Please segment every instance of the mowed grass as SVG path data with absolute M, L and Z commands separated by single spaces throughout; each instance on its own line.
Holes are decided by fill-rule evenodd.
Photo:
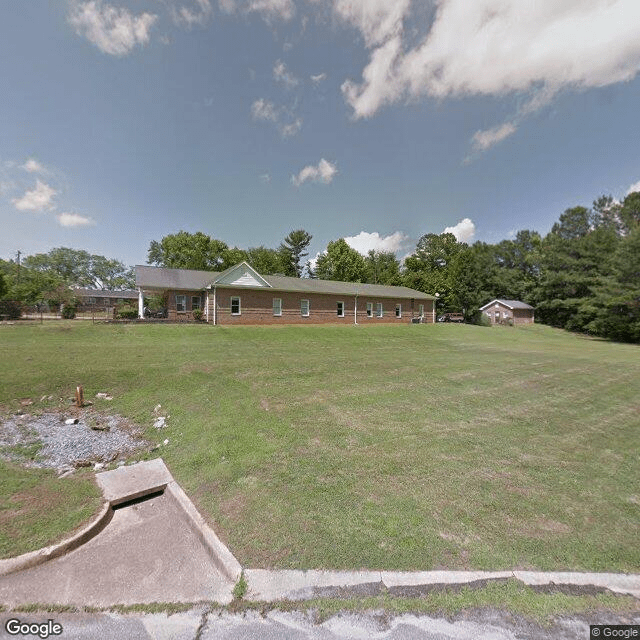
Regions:
M 88 398 L 103 390 L 114 394 L 114 401 L 96 401 L 96 407 L 123 414 L 148 427 L 149 440 L 170 439 L 160 452 L 171 471 L 243 565 L 251 567 L 360 569 L 522 569 L 635 572 L 640 571 L 640 485 L 638 437 L 640 430 L 640 349 L 636 346 L 597 341 L 545 327 L 501 328 L 449 325 L 278 327 L 215 327 L 199 325 L 95 325 L 76 323 L 0 326 L 0 401 L 7 411 L 18 407 L 17 398 L 50 395 L 68 397 L 80 382 Z M 161 404 L 169 426 L 160 432 L 152 428 L 154 405 Z

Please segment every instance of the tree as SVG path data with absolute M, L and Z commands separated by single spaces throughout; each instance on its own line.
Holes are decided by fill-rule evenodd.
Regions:
M 247 249 L 247 262 L 257 271 L 263 275 L 269 275 L 285 273 L 285 266 L 282 261 L 282 253 L 275 249 L 267 248 L 262 246 Z
M 373 284 L 398 285 L 401 283 L 400 267 L 399 262 L 393 252 L 378 251 L 370 250 L 365 258 L 364 258 L 367 270 L 366 281 Z
M 319 256 L 317 262 L 315 272 L 318 279 L 343 281 L 348 282 L 366 282 L 367 268 L 364 259 L 359 252 L 351 248 L 343 238 L 328 243 L 325 253 Z
M 5 280 L 4 276 L 2 272 L 0 272 L 0 298 L 4 297 L 8 290 L 8 287 L 5 281 Z
M 230 254 L 228 245 L 201 232 L 193 234 L 185 231 L 180 231 L 176 234 L 170 234 L 162 238 L 160 242 L 152 241 L 149 246 L 147 260 L 148 264 L 154 264 L 162 267 L 209 271 L 221 271 L 233 265 L 229 263 Z
M 311 235 L 303 229 L 299 229 L 290 232 L 285 238 L 279 249 L 286 275 L 292 275 L 296 277 L 301 277 L 303 268 L 301 264 L 302 259 L 309 255 L 304 251 L 309 245 L 312 239 Z
M 451 291 L 449 295 L 449 304 L 455 308 L 462 311 L 467 320 L 471 320 L 481 306 L 496 296 L 495 292 L 495 275 L 497 268 L 494 253 L 494 247 L 481 242 L 477 242 L 470 247 L 466 246 L 457 253 L 450 268 L 449 279 L 451 286 Z

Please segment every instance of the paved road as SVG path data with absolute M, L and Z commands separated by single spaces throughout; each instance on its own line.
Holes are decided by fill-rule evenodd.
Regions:
M 453 621 L 425 616 L 402 615 L 394 617 L 372 614 L 361 615 L 339 614 L 317 625 L 309 615 L 298 612 L 285 613 L 273 611 L 265 616 L 252 612 L 244 614 L 208 613 L 204 606 L 169 616 L 165 614 L 120 615 L 116 614 L 40 614 L 6 613 L 0 614 L 0 638 L 37 638 L 37 635 L 23 636 L 10 635 L 4 627 L 8 619 L 17 618 L 24 623 L 46 623 L 47 619 L 52 619 L 63 626 L 62 635 L 56 636 L 67 640 L 341 640 L 349 639 L 400 640 L 587 640 L 589 636 L 589 623 L 622 622 L 622 619 L 592 620 L 565 618 L 550 628 L 544 628 L 516 616 L 494 612 L 479 612 L 458 617 Z M 640 612 L 624 622 L 640 624 Z

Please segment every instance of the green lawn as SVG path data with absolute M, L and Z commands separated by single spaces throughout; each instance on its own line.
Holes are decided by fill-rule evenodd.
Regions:
M 215 327 L 199 325 L 100 325 L 54 322 L 42 325 L 0 327 L 0 402 L 6 412 L 18 407 L 18 397 L 71 396 L 76 384 L 83 383 L 87 399 L 100 390 L 114 394 L 114 401 L 96 401 L 96 406 L 125 415 L 148 427 L 148 439 L 171 442 L 160 450 L 171 471 L 245 567 L 356 569 L 525 568 L 639 572 L 640 568 L 640 485 L 638 437 L 640 428 L 640 347 L 596 341 L 538 325 L 524 328 L 485 328 L 463 325 L 276 327 Z M 158 402 L 170 416 L 167 430 L 154 431 L 152 410 Z

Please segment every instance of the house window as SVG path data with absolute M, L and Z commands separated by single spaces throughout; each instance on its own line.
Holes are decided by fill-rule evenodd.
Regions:
M 184 295 L 176 295 L 176 311 L 181 312 L 182 312 L 186 311 L 186 296 Z
M 234 315 L 241 315 L 241 301 L 240 297 L 231 297 L 231 314 Z
M 310 313 L 309 312 L 310 307 L 309 300 L 307 299 L 302 299 L 300 305 L 301 303 L 301 315 L 305 317 L 308 317 Z
M 424 304 L 420 304 L 419 307 L 419 313 L 420 317 L 423 317 L 424 315 Z
M 278 298 L 273 298 L 273 315 L 276 316 L 281 316 L 282 314 L 282 299 Z
M 191 298 L 191 302 L 192 310 L 200 309 L 201 307 L 201 300 L 200 296 L 192 296 Z
M 340 301 L 338 301 L 337 304 L 337 315 L 340 317 L 344 317 L 344 302 Z
M 383 304 L 381 303 L 376 303 L 376 315 L 378 318 L 382 318 L 383 316 Z
M 367 302 L 366 307 L 366 313 L 367 317 L 373 317 L 373 303 L 369 302 Z
M 88 298 L 88 302 L 91 306 L 92 305 L 96 304 L 96 298 L 94 297 L 90 297 Z
M 395 310 L 395 314 L 396 318 L 401 318 L 402 316 L 401 304 L 396 304 Z

